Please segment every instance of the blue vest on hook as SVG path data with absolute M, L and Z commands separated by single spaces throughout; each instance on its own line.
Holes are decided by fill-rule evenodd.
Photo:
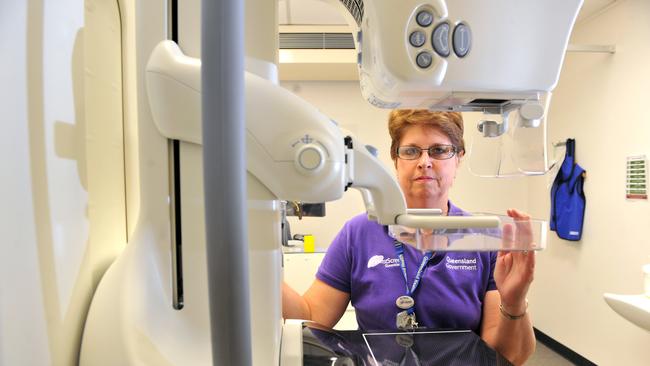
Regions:
M 566 153 L 565 158 L 556 176 L 551 189 L 551 208 L 550 229 L 556 232 L 559 237 L 566 240 L 577 241 L 581 239 L 584 217 L 586 201 L 583 189 L 585 170 L 575 163 L 575 139 L 567 139 L 566 144 Z

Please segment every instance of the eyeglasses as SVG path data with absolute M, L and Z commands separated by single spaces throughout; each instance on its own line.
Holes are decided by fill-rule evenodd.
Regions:
M 453 145 L 449 145 L 437 144 L 425 149 L 415 146 L 402 146 L 397 148 L 397 155 L 400 159 L 409 160 L 415 160 L 420 158 L 423 151 L 427 151 L 429 157 L 431 157 L 437 160 L 444 160 L 452 158 L 458 152 L 458 148 Z

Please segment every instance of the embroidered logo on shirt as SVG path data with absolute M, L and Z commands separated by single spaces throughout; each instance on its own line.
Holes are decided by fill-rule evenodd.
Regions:
M 374 255 L 376 256 L 372 256 L 368 261 L 367 268 L 372 268 L 376 266 L 382 262 L 384 258 L 382 255 Z
M 380 264 L 384 264 L 384 268 L 388 268 L 400 265 L 399 264 L 399 260 L 396 258 L 386 258 L 385 259 L 383 255 L 373 255 L 368 261 L 367 268 L 371 268 L 375 267 Z
M 477 271 L 477 258 L 454 258 L 446 257 L 446 261 L 445 265 L 447 269 L 452 270 L 473 271 Z

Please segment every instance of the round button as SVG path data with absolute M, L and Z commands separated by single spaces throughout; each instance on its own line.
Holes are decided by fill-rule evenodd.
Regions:
M 426 10 L 421 10 L 423 11 L 418 12 L 416 16 L 416 21 L 419 25 L 423 27 L 427 27 L 431 25 L 433 22 L 433 14 L 430 12 Z
M 296 155 L 296 166 L 302 171 L 308 173 L 314 173 L 318 171 L 323 165 L 324 161 L 324 153 L 322 149 L 316 145 L 312 144 L 306 144 L 299 148 Z
M 426 38 L 425 33 L 421 31 L 415 31 L 410 34 L 409 39 L 410 44 L 415 47 L 420 47 L 425 44 Z
M 432 61 L 432 56 L 430 53 L 426 52 L 420 52 L 416 57 L 416 61 L 417 65 L 421 68 L 427 68 L 431 65 Z
M 461 23 L 456 26 L 453 33 L 453 46 L 455 54 L 459 57 L 463 57 L 467 55 L 470 49 L 471 45 L 471 33 L 469 27 L 466 25 Z
M 440 23 L 434 30 L 432 34 L 432 44 L 434 49 L 436 53 L 443 57 L 447 57 L 450 53 L 449 42 L 449 37 L 450 25 L 447 23 Z

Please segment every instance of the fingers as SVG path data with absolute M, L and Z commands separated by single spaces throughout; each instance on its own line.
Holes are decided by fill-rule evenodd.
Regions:
M 506 214 L 515 222 L 509 223 L 505 223 L 502 227 L 502 251 L 498 252 L 497 263 L 494 274 L 502 301 L 513 304 L 522 302 L 525 298 L 534 276 L 535 256 L 533 238 L 533 230 L 530 216 L 520 211 L 513 209 L 509 209 Z
M 518 218 L 523 220 L 527 220 L 531 217 L 527 214 L 520 211 L 516 209 L 508 209 L 507 212 L 508 216 L 509 216 L 513 218 Z
M 507 223 L 503 225 L 502 234 L 502 250 L 511 250 L 515 249 L 515 232 L 514 228 L 512 224 Z
M 503 273 L 508 274 L 512 268 L 512 255 L 507 255 L 512 253 L 507 253 L 501 257 L 502 264 L 503 268 Z
M 533 230 L 532 225 L 530 221 L 531 217 L 527 214 L 522 212 L 515 209 L 508 209 L 507 214 L 515 221 L 514 248 L 517 249 L 526 251 L 529 250 L 534 250 L 535 246 L 533 239 Z

